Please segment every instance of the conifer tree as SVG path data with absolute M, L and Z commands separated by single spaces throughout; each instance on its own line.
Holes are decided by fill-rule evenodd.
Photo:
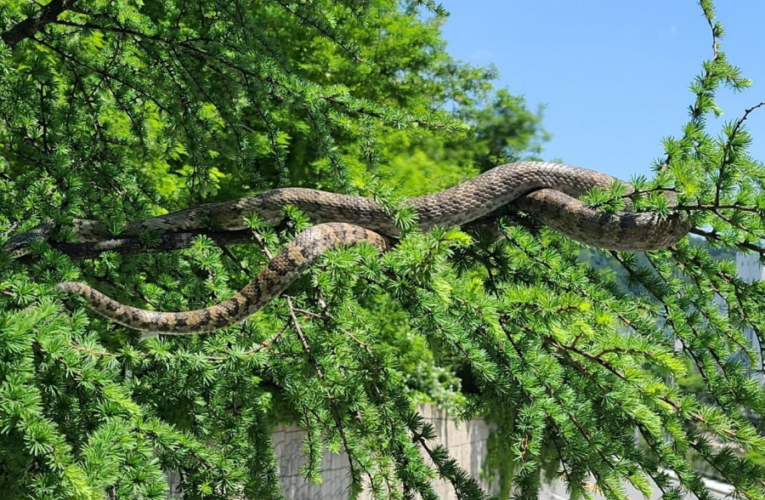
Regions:
M 499 240 L 449 227 L 417 232 L 403 199 L 455 184 L 493 166 L 538 155 L 545 136 L 539 111 L 529 110 L 522 99 L 492 85 L 496 71 L 455 61 L 446 51 L 439 27 L 447 14 L 431 0 L 186 1 L 11 0 L 0 6 L 0 243 L 47 220 L 56 227 L 49 241 L 33 243 L 23 259 L 0 252 L 0 493 L 7 499 L 160 499 L 168 494 L 163 470 L 180 471 L 185 499 L 282 499 L 270 433 L 279 422 L 296 422 L 307 431 L 305 477 L 318 481 L 324 451 L 348 453 L 353 497 L 365 489 L 375 498 L 436 498 L 430 481 L 445 478 L 462 499 L 485 499 L 486 494 L 432 439 L 434 432 L 415 411 L 415 402 L 427 400 L 449 407 L 455 418 L 486 417 L 497 425 L 488 466 L 503 478 L 501 496 L 536 497 L 543 472 L 567 481 L 572 498 L 588 497 L 591 478 L 609 499 L 623 498 L 627 481 L 647 494 L 651 479 L 667 498 L 710 498 L 698 465 L 733 485 L 742 498 L 765 499 L 765 443 L 759 426 L 765 410 L 765 390 L 745 369 L 762 370 L 761 357 L 744 338 L 748 328 L 760 339 L 765 328 L 765 283 L 739 280 L 732 260 L 715 258 L 720 249 L 762 253 L 765 168 L 747 153 L 746 119 L 765 102 L 745 110 L 720 131 L 706 126 L 720 88 L 745 89 L 749 84 L 720 48 L 723 31 L 709 0 L 698 1 L 710 29 L 714 49 L 693 82 L 689 118 L 678 137 L 666 139 L 652 179 L 635 178 L 634 204 L 661 212 L 686 211 L 693 224 L 692 235 L 666 250 L 640 255 L 599 251 L 618 272 L 602 272 L 577 258 L 582 247 L 518 213 L 496 220 Z M 302 186 L 375 197 L 395 210 L 406 235 L 384 256 L 368 245 L 332 251 L 268 307 L 236 327 L 204 335 L 148 338 L 105 320 L 53 289 L 58 281 L 84 280 L 126 304 L 166 311 L 204 307 L 230 296 L 267 263 L 270 255 L 309 225 L 307 215 L 287 208 L 286 223 L 270 228 L 254 216 L 248 231 L 226 234 L 212 230 L 182 243 L 146 231 L 139 244 L 100 252 L 96 246 L 70 245 L 74 217 L 106 221 L 117 239 L 125 222 L 282 186 Z M 586 202 L 607 210 L 624 206 L 623 191 L 591 191 Z M 660 193 L 676 191 L 676 207 Z

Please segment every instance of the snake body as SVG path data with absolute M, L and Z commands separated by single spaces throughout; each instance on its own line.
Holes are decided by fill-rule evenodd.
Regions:
M 158 333 L 186 334 L 210 332 L 240 322 L 263 307 L 287 288 L 308 267 L 327 250 L 342 245 L 349 245 L 361 242 L 370 242 L 381 251 L 386 251 L 386 240 L 379 234 L 359 226 L 343 223 L 328 223 L 314 226 L 300 233 L 273 258 L 262 271 L 241 290 L 229 299 L 204 309 L 181 312 L 158 312 L 127 306 L 99 292 L 86 284 L 75 282 L 59 283 L 58 288 L 67 293 L 84 297 L 94 311 L 120 324 L 140 330 Z
M 391 215 L 371 198 L 345 195 L 304 188 L 283 188 L 257 194 L 228 202 L 204 205 L 128 224 L 120 237 L 135 237 L 149 228 L 163 234 L 200 229 L 211 224 L 225 230 L 237 230 L 246 228 L 244 218 L 256 214 L 268 224 L 278 223 L 283 217 L 283 207 L 293 205 L 308 215 L 317 225 L 299 234 L 243 289 L 230 299 L 204 309 L 182 312 L 154 312 L 126 306 L 81 283 L 67 282 L 57 286 L 64 292 L 84 297 L 93 310 L 116 322 L 135 329 L 152 332 L 178 334 L 207 332 L 235 324 L 261 308 L 285 289 L 313 262 L 328 249 L 368 241 L 384 251 L 386 247 L 385 237 L 396 238 L 400 233 Z M 510 203 L 536 216 L 545 224 L 571 238 L 594 247 L 625 251 L 646 251 L 668 247 L 686 235 L 690 228 L 685 213 L 673 212 L 664 218 L 653 212 L 608 212 L 590 208 L 577 199 L 593 188 L 609 189 L 615 182 L 625 184 L 609 175 L 569 165 L 540 162 L 518 162 L 497 167 L 461 184 L 437 193 L 407 200 L 416 212 L 419 228 L 424 231 L 436 226 L 460 226 L 479 219 Z M 102 222 L 81 220 L 75 223 L 75 231 L 81 241 L 98 241 L 108 238 Z M 32 239 L 41 237 L 45 229 L 17 235 L 6 244 L 6 251 L 17 252 Z

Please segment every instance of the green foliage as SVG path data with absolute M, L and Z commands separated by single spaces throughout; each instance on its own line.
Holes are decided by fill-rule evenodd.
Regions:
M 707 0 L 700 2 L 715 39 L 715 52 L 691 87 L 695 99 L 680 138 L 666 138 L 654 180 L 636 179 L 631 204 L 667 215 L 673 208 L 662 192 L 672 190 L 704 240 L 688 239 L 669 249 L 640 256 L 587 251 L 516 213 L 499 221 L 500 241 L 446 227 L 419 234 L 404 198 L 441 189 L 498 164 L 538 155 L 546 134 L 522 99 L 492 85 L 496 71 L 453 60 L 439 32 L 445 13 L 431 1 L 349 0 L 195 2 L 53 1 L 42 10 L 59 10 L 15 43 L 0 43 L 0 242 L 45 220 L 55 221 L 54 240 L 70 239 L 74 217 L 104 220 L 115 237 L 127 221 L 281 186 L 304 186 L 373 196 L 395 215 L 405 236 L 383 257 L 370 245 L 332 251 L 274 302 L 242 324 L 210 335 L 146 338 L 92 314 L 52 291 L 55 282 L 85 280 L 121 302 L 155 310 L 184 310 L 203 307 L 231 296 L 310 220 L 289 206 L 283 223 L 269 228 L 256 216 L 246 221 L 260 244 L 221 246 L 201 235 L 188 250 L 127 256 L 114 251 L 77 263 L 46 243 L 34 243 L 31 256 L 18 261 L 0 254 L 0 480 L 3 498 L 165 498 L 164 470 L 180 471 L 185 498 L 282 498 L 270 434 L 278 422 L 295 422 L 306 430 L 304 477 L 319 481 L 324 451 L 348 453 L 353 496 L 368 488 L 374 498 L 436 498 L 430 481 L 445 478 L 462 499 L 486 496 L 433 438 L 434 430 L 413 410 L 415 401 L 436 401 L 461 418 L 484 416 L 497 424 L 487 474 L 500 474 L 503 495 L 535 498 L 543 470 L 568 482 L 573 498 L 588 497 L 587 481 L 594 479 L 607 498 L 623 498 L 625 480 L 647 493 L 649 477 L 669 499 L 686 492 L 709 498 L 694 460 L 750 498 L 765 498 L 764 440 L 756 428 L 765 409 L 765 390 L 744 369 L 761 362 L 741 333 L 747 327 L 763 338 L 765 283 L 738 280 L 730 258 L 734 250 L 762 252 L 765 169 L 747 154 L 746 113 L 716 136 L 706 129 L 706 116 L 719 112 L 713 98 L 722 85 L 738 90 L 749 84 L 716 46 L 722 31 Z M 5 34 L 41 8 L 36 4 L 14 1 L 0 5 L 0 28 Z M 625 207 L 625 190 L 589 192 L 588 202 L 610 211 Z M 151 247 L 159 236 L 148 232 L 141 239 Z M 644 446 L 633 442 L 636 428 Z

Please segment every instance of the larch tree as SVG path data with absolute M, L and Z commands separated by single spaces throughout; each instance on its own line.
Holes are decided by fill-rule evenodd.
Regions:
M 749 83 L 719 49 L 723 31 L 708 0 L 700 1 L 715 47 L 693 83 L 690 116 L 679 137 L 667 139 L 653 179 L 636 178 L 629 200 L 639 209 L 688 214 L 693 234 L 667 249 L 642 254 L 599 252 L 618 273 L 606 272 L 577 257 L 584 249 L 520 212 L 497 217 L 492 235 L 449 228 L 418 232 L 405 198 L 444 189 L 499 164 L 537 156 L 545 139 L 540 110 L 529 110 L 522 99 L 492 85 L 496 71 L 455 61 L 447 52 L 439 29 L 446 13 L 430 0 L 115 0 L 53 0 L 46 4 L 13 0 L 0 4 L 0 244 L 47 221 L 53 229 L 47 241 L 32 241 L 24 257 L 0 252 L 0 491 L 6 499 L 164 499 L 168 490 L 163 470 L 179 471 L 185 499 L 282 498 L 270 435 L 277 423 L 294 422 L 307 431 L 305 477 L 319 481 L 324 451 L 348 453 L 353 497 L 366 490 L 375 498 L 436 498 L 430 482 L 437 477 L 451 482 L 460 499 L 483 499 L 487 494 L 432 439 L 434 432 L 414 410 L 417 400 L 445 405 L 456 418 L 484 417 L 497 424 L 487 468 L 502 476 L 500 496 L 536 497 L 543 474 L 567 481 L 572 498 L 590 497 L 587 481 L 593 479 L 607 498 L 623 498 L 626 481 L 648 494 L 650 478 L 669 500 L 691 493 L 709 499 L 698 464 L 735 486 L 741 498 L 765 499 L 765 442 L 758 429 L 765 410 L 765 390 L 745 371 L 762 363 L 743 333 L 750 328 L 760 340 L 765 326 L 765 284 L 739 280 L 733 261 L 717 257 L 721 248 L 762 254 L 765 168 L 746 152 L 751 140 L 744 125 L 754 106 L 716 132 L 705 121 L 718 110 L 714 96 L 720 88 L 744 89 Z M 287 185 L 373 196 L 393 212 L 405 235 L 383 256 L 367 245 L 332 250 L 268 306 L 238 326 L 203 335 L 149 337 L 106 320 L 54 289 L 57 282 L 76 280 L 88 283 L 124 303 L 160 311 L 180 311 L 208 306 L 232 295 L 264 267 L 273 253 L 309 226 L 309 214 L 286 207 L 283 223 L 271 228 L 253 216 L 248 230 L 227 233 L 211 227 L 182 242 L 148 230 L 137 240 L 119 239 L 124 223 Z M 71 243 L 75 218 L 107 222 L 115 247 Z M 625 207 L 624 189 L 589 192 L 586 202 L 607 212 Z

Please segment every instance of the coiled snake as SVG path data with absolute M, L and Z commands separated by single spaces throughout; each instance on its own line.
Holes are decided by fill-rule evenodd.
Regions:
M 120 324 L 142 331 L 170 334 L 192 334 L 212 331 L 238 323 L 256 312 L 285 290 L 308 267 L 328 249 L 368 241 L 385 252 L 389 238 L 395 238 L 400 234 L 390 214 L 372 199 L 301 188 L 284 188 L 265 192 L 224 203 L 204 205 L 128 224 L 120 237 L 133 237 L 151 228 L 163 234 L 198 229 L 211 222 L 226 230 L 245 229 L 244 218 L 256 213 L 268 223 L 280 222 L 285 204 L 296 206 L 318 224 L 300 233 L 273 258 L 265 268 L 240 291 L 229 299 L 204 309 L 181 312 L 155 312 L 132 307 L 119 303 L 83 283 L 65 282 L 57 286 L 61 291 L 83 297 L 94 311 Z M 662 218 L 651 212 L 607 212 L 590 208 L 577 199 L 594 187 L 608 189 L 618 180 L 606 174 L 567 165 L 541 162 L 518 162 L 497 167 L 461 184 L 441 192 L 408 200 L 416 211 L 419 228 L 424 231 L 436 226 L 460 226 L 479 219 L 510 203 L 522 210 L 536 215 L 543 223 L 569 237 L 591 246 L 622 251 L 646 251 L 664 248 L 681 239 L 690 229 L 687 217 L 679 211 Z M 98 221 L 76 220 L 75 231 L 81 241 L 105 240 L 105 226 Z M 45 238 L 44 228 L 13 236 L 4 247 L 14 256 L 22 255 L 30 240 Z

